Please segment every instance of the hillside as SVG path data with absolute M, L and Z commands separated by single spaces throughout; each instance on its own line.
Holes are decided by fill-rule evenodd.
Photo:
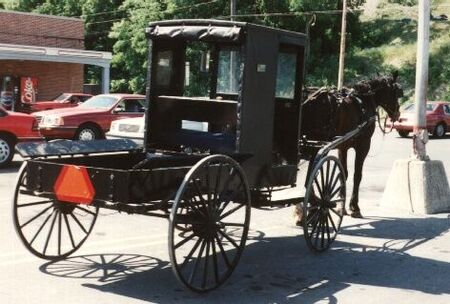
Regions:
M 418 1 L 410 0 L 367 0 L 366 9 L 361 17 L 363 34 L 355 40 L 347 59 L 346 76 L 353 77 L 383 71 L 396 69 L 400 71 L 405 91 L 406 99 L 411 98 L 414 88 L 415 74 L 417 27 L 418 10 L 416 5 L 407 5 Z M 429 92 L 428 96 L 431 101 L 439 99 L 450 100 L 450 21 L 436 19 L 442 14 L 450 16 L 450 0 L 434 0 L 432 4 L 432 19 L 430 29 L 430 54 L 429 77 Z

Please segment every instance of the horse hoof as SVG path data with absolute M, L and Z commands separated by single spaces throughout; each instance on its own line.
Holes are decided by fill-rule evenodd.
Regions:
M 345 216 L 349 215 L 345 208 L 343 209 L 342 210 L 342 215 Z
M 360 211 L 354 211 L 351 213 L 351 217 L 356 218 L 363 218 L 363 217 Z
M 296 226 L 303 226 L 303 219 L 299 220 L 298 219 L 295 223 Z

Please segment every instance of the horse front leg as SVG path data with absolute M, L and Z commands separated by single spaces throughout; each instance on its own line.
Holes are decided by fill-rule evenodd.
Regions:
M 350 201 L 351 216 L 357 218 L 363 218 L 358 204 L 359 202 L 359 193 L 360 183 L 362 179 L 362 171 L 364 162 L 367 155 L 369 151 L 370 146 L 368 147 L 356 147 L 355 150 L 356 153 L 355 158 L 355 164 L 353 185 L 352 194 Z

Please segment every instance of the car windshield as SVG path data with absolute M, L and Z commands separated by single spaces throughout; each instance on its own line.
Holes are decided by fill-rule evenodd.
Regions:
M 106 108 L 106 109 L 110 108 L 115 105 L 116 101 L 117 103 L 117 99 L 116 97 L 108 96 L 95 96 L 82 103 L 84 104 L 79 105 L 80 108 Z
M 426 111 L 428 112 L 432 112 L 436 109 L 437 105 L 435 104 L 428 104 L 430 103 L 426 104 Z M 407 106 L 404 111 L 407 112 L 414 112 L 415 110 L 415 104 L 411 104 Z
M 54 101 L 57 101 L 62 102 L 66 100 L 69 96 L 69 94 L 66 94 L 64 93 L 60 95 L 55 98 L 54 97 Z

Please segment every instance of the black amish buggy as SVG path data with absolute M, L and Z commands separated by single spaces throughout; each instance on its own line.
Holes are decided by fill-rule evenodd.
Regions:
M 112 209 L 122 212 L 167 218 L 169 222 L 169 250 L 171 263 L 175 274 L 182 284 L 195 291 L 209 291 L 224 283 L 234 270 L 244 249 L 249 227 L 251 207 L 266 209 L 302 203 L 304 235 L 308 245 L 314 251 L 325 251 L 336 237 L 342 221 L 345 197 L 345 178 L 342 167 L 337 158 L 327 155 L 330 150 L 356 133 L 357 129 L 331 142 L 316 142 L 300 135 L 305 46 L 308 38 L 303 34 L 248 23 L 213 20 L 171 20 L 151 23 L 145 32 L 149 40 L 146 127 L 144 148 L 140 148 L 127 140 L 80 142 L 67 141 L 19 144 L 18 151 L 28 159 L 20 170 L 14 197 L 14 222 L 19 236 L 29 251 L 41 258 L 53 260 L 65 258 L 80 248 L 92 230 L 100 208 Z M 310 160 L 305 197 L 276 200 L 272 197 L 273 192 L 295 187 L 299 162 L 302 158 Z

